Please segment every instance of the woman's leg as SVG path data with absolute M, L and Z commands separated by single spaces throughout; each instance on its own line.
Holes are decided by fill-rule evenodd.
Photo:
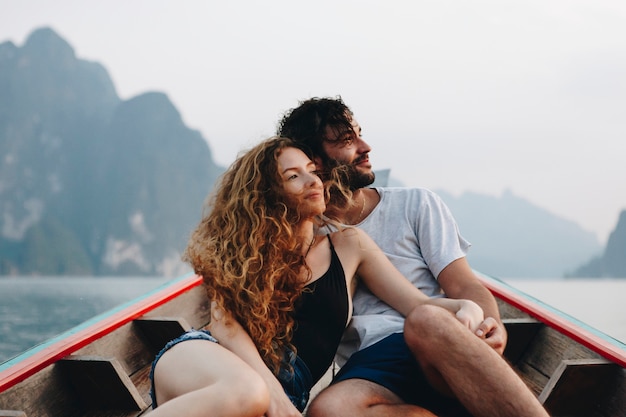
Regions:
M 189 340 L 177 344 L 167 351 L 158 361 L 154 371 L 155 391 L 158 407 L 149 414 L 154 417 L 163 416 L 219 416 L 256 417 L 264 415 L 269 405 L 269 394 L 267 386 L 260 376 L 246 363 L 237 356 L 218 344 L 207 340 Z

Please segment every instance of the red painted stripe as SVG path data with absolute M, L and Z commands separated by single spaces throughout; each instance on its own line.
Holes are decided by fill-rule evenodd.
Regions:
M 487 277 L 479 276 L 481 280 L 490 291 L 498 298 L 530 315 L 559 332 L 572 339 L 609 360 L 626 368 L 626 351 L 618 346 L 592 333 L 586 329 L 569 320 L 567 317 L 561 316 L 549 310 L 528 298 L 523 296 L 523 293 L 514 291 L 506 284 Z
M 38 372 L 53 363 L 61 359 L 152 310 L 168 302 L 185 292 L 201 284 L 202 278 L 192 274 L 189 277 L 176 281 L 164 288 L 153 293 L 133 304 L 107 317 L 96 323 L 44 348 L 40 351 L 18 362 L 14 365 L 0 372 L 0 393 Z

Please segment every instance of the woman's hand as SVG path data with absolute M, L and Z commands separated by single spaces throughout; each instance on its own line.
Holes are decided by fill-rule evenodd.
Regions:
M 270 394 L 270 404 L 265 417 L 302 417 L 302 415 L 292 403 L 289 399 L 281 385 L 277 380 L 275 380 L 268 383 Z
M 484 313 L 482 309 L 479 305 L 474 302 L 470 300 L 458 300 L 460 303 L 460 308 L 456 311 L 455 316 L 465 327 L 469 328 L 472 332 L 476 333 L 484 319 Z

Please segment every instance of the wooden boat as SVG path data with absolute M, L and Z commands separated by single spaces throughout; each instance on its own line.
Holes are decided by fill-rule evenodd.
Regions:
M 94 416 L 125 417 L 146 415 L 150 413 L 149 374 L 153 357 L 166 342 L 187 329 L 204 327 L 210 321 L 209 304 L 200 278 L 190 275 L 172 281 L 149 293 L 89 321 L 0 365 L 0 417 Z M 603 334 L 494 278 L 480 275 L 485 284 L 496 296 L 509 333 L 509 341 L 505 354 L 507 358 L 553 416 L 617 417 L 626 415 L 626 345 Z M 328 375 L 317 386 L 316 391 L 328 383 Z

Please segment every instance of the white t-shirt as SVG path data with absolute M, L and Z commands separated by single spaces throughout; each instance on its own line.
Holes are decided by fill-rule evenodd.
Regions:
M 356 226 L 368 233 L 400 272 L 429 297 L 444 296 L 436 278 L 443 269 L 452 262 L 467 255 L 470 244 L 460 234 L 453 216 L 438 195 L 426 189 L 418 188 L 375 188 L 380 196 L 380 201 L 369 216 Z M 368 347 L 391 334 L 403 331 L 404 318 L 396 311 L 372 294 L 363 285 L 359 285 L 355 294 L 353 317 L 345 333 L 337 354 L 337 362 L 342 366 L 354 351 Z

